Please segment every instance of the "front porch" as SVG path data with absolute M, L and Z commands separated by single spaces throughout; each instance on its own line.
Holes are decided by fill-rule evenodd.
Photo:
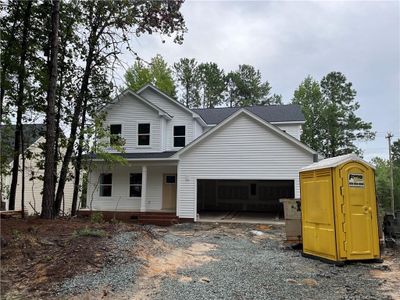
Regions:
M 88 181 L 86 206 L 80 209 L 78 214 L 81 216 L 88 216 L 94 212 L 101 212 L 104 219 L 112 219 L 135 220 L 142 224 L 151 224 L 168 225 L 180 222 L 176 214 L 177 196 L 177 161 L 130 161 L 125 165 L 110 165 L 98 160 L 89 176 Z

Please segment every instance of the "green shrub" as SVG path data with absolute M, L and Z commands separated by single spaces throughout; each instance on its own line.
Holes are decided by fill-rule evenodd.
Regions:
M 103 215 L 101 212 L 93 212 L 91 215 L 90 219 L 91 223 L 102 223 L 104 222 Z
M 86 226 L 85 228 L 74 231 L 74 237 L 82 237 L 86 236 L 95 237 L 103 237 L 107 236 L 107 233 L 103 230 L 98 229 L 90 228 Z
M 21 236 L 21 232 L 15 229 L 12 230 L 12 235 L 14 239 L 18 240 Z

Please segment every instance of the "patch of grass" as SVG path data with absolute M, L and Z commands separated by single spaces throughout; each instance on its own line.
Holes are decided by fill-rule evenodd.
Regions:
M 91 217 L 90 215 L 90 219 L 91 223 L 103 223 L 104 221 L 103 214 L 100 212 L 92 212 Z
M 82 229 L 75 230 L 73 234 L 74 237 L 83 237 L 87 236 L 94 237 L 106 237 L 107 235 L 107 233 L 103 230 L 97 229 L 86 227 Z
M 21 232 L 15 229 L 12 230 L 12 235 L 14 239 L 18 240 L 21 236 Z

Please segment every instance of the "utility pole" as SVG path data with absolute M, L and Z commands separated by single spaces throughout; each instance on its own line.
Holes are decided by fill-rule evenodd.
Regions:
M 392 155 L 391 146 L 391 139 L 393 136 L 393 134 L 389 132 L 388 133 L 386 136 L 387 140 L 388 138 L 389 154 L 390 173 L 391 181 L 391 209 L 394 219 L 395 217 L 394 198 L 394 188 L 393 169 Z

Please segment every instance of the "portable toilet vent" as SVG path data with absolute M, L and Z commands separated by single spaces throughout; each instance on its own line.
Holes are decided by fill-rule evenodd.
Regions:
M 354 154 L 349 154 L 320 161 L 300 170 L 300 179 L 302 219 L 303 254 L 336 262 L 343 262 L 347 260 L 357 260 L 380 259 L 377 214 L 377 207 L 375 189 L 374 167 L 364 161 Z

